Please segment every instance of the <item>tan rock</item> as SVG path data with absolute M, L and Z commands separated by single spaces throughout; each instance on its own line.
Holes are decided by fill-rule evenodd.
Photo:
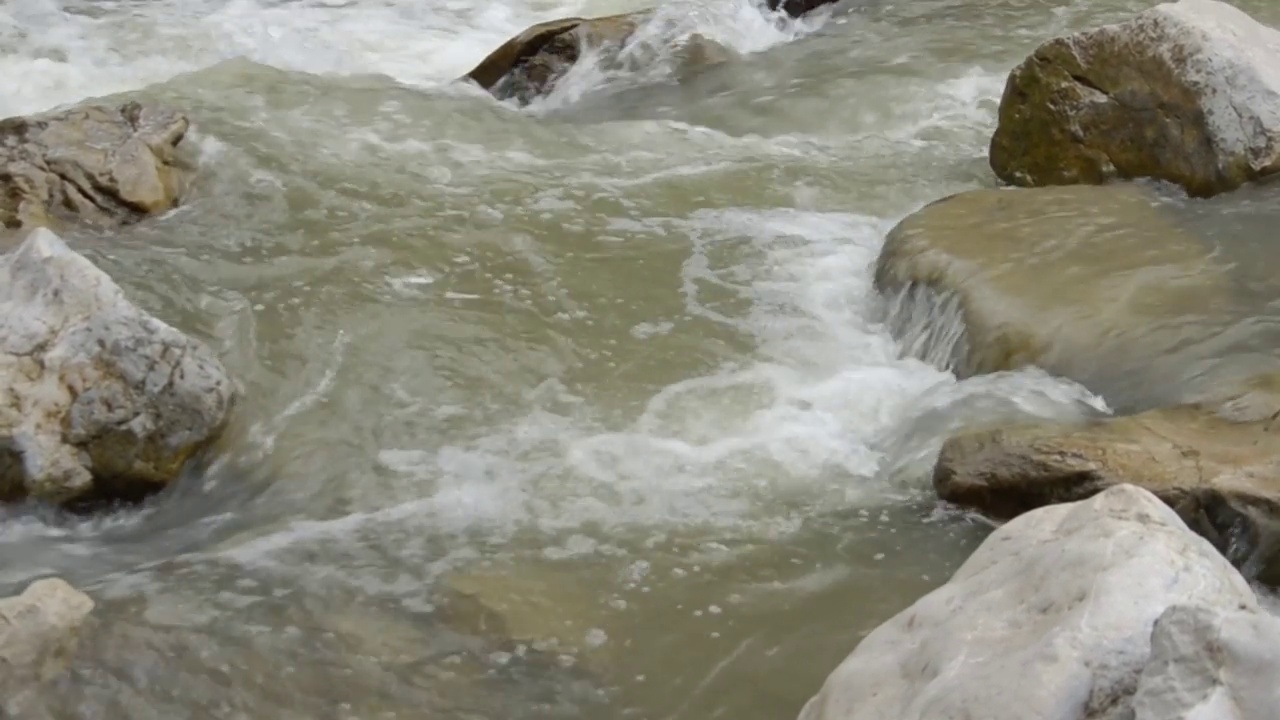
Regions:
M 932 477 L 940 498 L 1004 519 L 1042 506 L 1085 499 L 1113 485 L 1128 483 L 1147 489 L 1180 513 L 1185 521 L 1239 563 L 1252 561 L 1259 570 L 1273 562 L 1273 524 L 1280 519 L 1280 414 L 1251 422 L 1234 422 L 1212 406 L 1190 405 L 1155 409 L 1138 415 L 1091 421 L 1082 424 L 1030 423 L 970 432 L 949 438 L 943 445 Z
M 101 224 L 125 224 L 176 206 L 191 172 L 180 162 L 175 151 L 190 123 L 181 113 L 131 102 L 118 107 L 91 105 L 53 113 L 0 120 L 0 226 L 14 228 L 48 225 L 60 218 L 71 218 Z
M 1169 394 L 1193 391 L 1178 372 L 1206 351 L 1187 341 L 1210 336 L 1233 318 L 1235 310 L 1227 267 L 1200 238 L 1183 231 L 1157 195 L 1136 184 L 1068 186 L 1030 189 L 1011 188 L 968 191 L 931 204 L 900 222 L 888 235 L 876 266 L 875 287 L 896 300 L 891 319 L 900 337 L 920 326 L 959 336 L 937 361 L 951 364 L 959 375 L 968 376 L 1034 365 L 1079 382 L 1116 404 L 1179 401 Z M 924 289 L 955 301 L 964 333 L 944 325 L 936 315 L 913 317 L 910 298 Z
M 32 583 L 19 595 L 0 599 L 0 696 L 7 700 L 30 684 L 48 679 L 63 669 L 76 645 L 79 628 L 95 603 L 88 597 L 59 578 L 46 578 Z
M 1195 196 L 1211 196 L 1280 170 L 1280 32 L 1264 26 L 1229 4 L 1212 0 L 1181 0 L 1156 6 L 1126 22 L 1047 41 L 1010 74 L 1000 106 L 998 127 L 991 141 L 990 160 L 995 173 L 1007 183 L 1029 186 L 1102 182 L 1111 178 L 1151 177 L 1178 183 Z

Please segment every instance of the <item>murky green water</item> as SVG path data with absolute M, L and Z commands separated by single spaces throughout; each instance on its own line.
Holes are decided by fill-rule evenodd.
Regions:
M 704 0 L 691 11 L 695 28 L 744 53 L 737 61 L 675 84 L 576 86 L 522 111 L 449 82 L 526 24 L 552 17 L 628 10 L 636 4 L 516 0 L 496 4 L 173 0 L 109 3 L 20 0 L 0 7 L 1 75 L 0 115 L 116 92 L 186 108 L 197 125 L 187 148 L 202 170 L 191 200 L 174 214 L 113 234 L 70 237 L 150 311 L 216 346 L 247 389 L 234 426 L 222 445 L 180 484 L 142 509 L 84 521 L 19 507 L 0 516 L 0 592 L 55 572 L 88 591 L 99 605 L 73 671 L 24 711 L 37 718 L 791 718 L 861 635 L 943 581 L 985 534 L 984 524 L 936 511 L 927 478 L 934 451 L 948 431 L 994 417 L 1081 417 L 1099 401 L 1074 384 L 1031 371 L 964 380 L 903 354 L 882 324 L 869 273 L 885 231 L 904 214 L 945 194 L 993 183 L 984 157 L 1005 75 L 1043 37 L 1128 16 L 1148 2 L 936 0 L 852 3 L 831 17 L 777 30 L 738 0 Z M 1266 265 L 1274 201 L 1257 194 L 1196 220 L 1240 257 L 1254 323 L 1268 325 Z M 1277 22 L 1280 11 L 1261 0 L 1239 5 Z

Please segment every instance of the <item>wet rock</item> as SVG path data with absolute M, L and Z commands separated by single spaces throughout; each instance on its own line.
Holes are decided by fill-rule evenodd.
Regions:
M 873 631 L 828 678 L 821 689 L 803 708 L 799 720 L 935 720 L 941 718 L 1105 720 L 1129 719 L 1133 697 L 1151 657 L 1153 624 L 1172 606 L 1258 612 L 1257 599 L 1247 583 L 1207 542 L 1190 532 L 1172 511 L 1144 489 L 1121 484 L 1085 501 L 1047 507 L 1023 515 L 996 530 L 946 583 Z
M 794 18 L 804 15 L 820 7 L 836 4 L 839 0 L 767 0 L 766 7 L 771 11 L 781 11 Z
M 8 701 L 32 684 L 49 679 L 61 671 L 69 661 L 78 639 L 79 628 L 95 604 L 89 597 L 58 578 L 46 578 L 32 583 L 19 595 L 0 599 L 0 699 Z
M 595 57 L 606 67 L 629 64 L 633 66 L 661 62 L 663 53 L 675 63 L 674 72 L 685 78 L 695 69 L 724 62 L 734 56 L 730 50 L 700 34 L 675 32 L 666 37 L 656 31 L 653 43 L 639 41 L 639 30 L 656 17 L 654 10 L 636 12 L 591 19 L 571 18 L 547 22 L 531 27 L 490 54 L 466 76 L 501 100 L 513 99 L 523 105 L 552 92 L 557 84 L 580 59 L 589 55 Z M 624 51 L 632 51 L 626 61 L 619 60 Z
M 542 23 L 529 28 L 497 49 L 478 64 L 466 77 L 475 82 L 501 100 L 514 99 L 523 105 L 551 91 L 557 81 L 577 62 L 584 52 L 617 52 L 641 23 L 652 16 L 652 10 L 591 19 L 569 18 Z
M 1280 170 L 1280 32 L 1262 25 L 1231 5 L 1213 0 L 1180 0 L 1151 8 L 1129 21 L 1046 42 L 1010 74 L 1000 106 L 998 126 L 990 145 L 990 163 L 996 174 L 1008 183 L 1031 186 L 1102 182 L 1111 178 L 1153 177 L 1177 183 L 1195 196 L 1211 196 Z
M 507 567 L 454 572 L 446 580 L 442 616 L 450 627 L 473 636 L 482 637 L 508 652 L 517 651 L 523 646 L 536 651 L 561 654 L 583 660 L 592 670 L 603 671 L 612 666 L 608 613 L 582 576 L 559 568 L 534 563 Z
M 1089 421 L 1082 424 L 1030 423 L 970 432 L 949 438 L 942 447 L 932 479 L 940 498 L 1003 519 L 1046 505 L 1083 499 L 1125 482 L 1149 490 L 1177 511 L 1187 523 L 1251 573 L 1275 574 L 1277 525 L 1280 521 L 1280 422 L 1273 416 L 1249 422 L 1236 422 L 1210 406 L 1190 405 L 1158 409 L 1131 416 Z
M 52 113 L 0 120 L 0 226 L 12 228 L 47 225 L 59 218 L 73 218 L 100 224 L 122 224 L 175 207 L 190 175 L 177 158 L 176 148 L 189 128 L 188 119 L 175 111 L 129 103 L 116 107 L 90 105 Z
M 61 503 L 84 497 L 132 497 L 159 488 L 175 478 L 188 457 L 219 434 L 229 415 L 237 389 L 211 349 L 137 308 L 105 273 L 68 247 L 51 231 L 41 228 L 30 232 L 20 247 L 0 260 L 0 502 L 32 498 Z
M 905 218 L 888 234 L 875 271 L 875 288 L 895 299 L 894 333 L 904 338 L 916 326 L 929 327 L 950 345 L 934 360 L 968 376 L 1037 365 L 1104 395 L 1113 406 L 1167 404 L 1197 389 L 1186 381 L 1185 369 L 1205 351 L 1191 341 L 1214 336 L 1236 313 L 1228 267 L 1202 239 L 1183 230 L 1162 199 L 1139 184 L 986 189 L 962 193 L 936 202 Z M 946 302 L 920 316 L 912 307 L 923 293 L 958 305 L 959 328 L 944 326 L 936 313 Z M 1225 348 L 1215 346 L 1212 357 L 1221 357 Z
M 1280 686 L 1275 681 L 1280 675 L 1280 618 L 1266 613 L 1226 610 L 1208 607 L 1176 605 L 1168 609 L 1157 622 L 1153 631 L 1151 657 L 1140 678 L 1133 704 L 1133 720 L 1271 720 L 1280 706 Z

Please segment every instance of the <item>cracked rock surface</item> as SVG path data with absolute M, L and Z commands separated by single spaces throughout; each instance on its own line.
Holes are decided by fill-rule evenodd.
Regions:
M 1200 655 L 1210 643 L 1170 646 L 1169 609 L 1174 606 L 1260 618 L 1257 597 L 1241 575 L 1206 542 L 1190 531 L 1177 515 L 1145 489 L 1119 484 L 1087 500 L 1041 508 L 1023 515 L 995 530 L 950 580 L 871 632 L 832 674 L 800 713 L 799 720 L 1120 720 L 1142 720 L 1272 720 L 1275 711 L 1264 692 L 1251 698 L 1262 713 L 1155 713 L 1156 701 L 1193 708 L 1200 696 L 1195 681 L 1228 685 L 1246 693 L 1274 685 L 1274 675 L 1251 687 L 1242 674 L 1213 678 L 1204 666 L 1222 662 L 1222 655 Z M 1236 658 L 1245 659 L 1250 648 L 1276 647 L 1274 630 L 1254 646 L 1236 639 Z M 1198 691 L 1183 697 L 1155 697 L 1157 690 L 1179 687 Z M 1248 663 L 1227 663 L 1221 666 L 1243 671 Z M 1208 641 L 1212 632 L 1199 632 L 1197 641 Z M 1166 632 L 1152 630 L 1160 618 Z
M 133 222 L 148 215 L 166 211 L 177 204 L 191 171 L 178 161 L 175 150 L 190 125 L 184 115 L 164 108 L 152 108 L 132 102 L 116 107 L 93 105 L 38 115 L 0 120 L 0 227 L 15 228 L 47 226 L 59 219 L 75 219 L 108 226 Z
M 238 389 L 211 349 L 137 308 L 105 273 L 66 246 L 52 231 L 41 228 L 31 231 L 16 250 L 0 258 L 0 502 L 32 497 L 60 504 L 80 498 L 137 497 L 171 482 L 191 455 L 218 435 L 228 419 Z
M 1010 74 L 1000 105 L 998 126 L 990 144 L 990 163 L 997 176 L 1012 185 L 1035 186 L 1103 182 L 1112 178 L 1156 178 L 1179 184 L 1194 196 L 1209 197 L 1280 170 L 1280 31 L 1265 26 L 1228 4 L 1214 0 L 1180 0 L 1151 8 L 1129 21 L 1046 42 Z

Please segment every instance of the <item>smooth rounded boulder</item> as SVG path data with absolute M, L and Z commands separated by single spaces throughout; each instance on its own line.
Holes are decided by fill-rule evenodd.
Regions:
M 1208 197 L 1280 171 L 1280 32 L 1260 23 L 1230 4 L 1213 0 L 1180 0 L 1155 6 L 1129 21 L 1047 41 L 1010 74 L 1000 105 L 998 126 L 990 143 L 990 163 L 997 176 L 1008 183 L 1025 186 L 1104 182 L 1113 178 L 1154 178 L 1178 184 L 1193 196 Z
M 134 498 L 159 489 L 175 479 L 188 458 L 217 437 L 228 420 L 239 389 L 211 349 L 136 307 L 112 279 L 46 228 L 30 231 L 20 246 L 0 259 L 0 502 L 30 498 L 62 504 L 83 498 Z
M 1134 695 L 1152 660 L 1152 630 L 1172 605 L 1227 611 L 1260 612 L 1255 594 L 1243 577 L 1202 538 L 1189 531 L 1176 514 L 1146 490 L 1122 484 L 1081 502 L 1051 506 L 1027 513 L 995 530 L 950 580 L 871 632 L 827 679 L 819 692 L 803 707 L 798 720 L 938 720 L 944 718 L 995 720 L 1110 720 L 1132 717 Z M 1187 647 L 1174 660 L 1189 663 L 1203 662 Z
M 178 158 L 177 149 L 189 128 L 188 118 L 174 110 L 131 102 L 119 106 L 89 105 L 44 114 L 0 120 L 0 226 L 11 229 L 53 225 L 61 221 L 78 221 L 105 226 L 126 224 L 176 207 L 193 171 Z
M 1210 356 L 1216 360 L 1231 349 L 1211 340 L 1238 318 L 1229 263 L 1208 243 L 1184 228 L 1171 205 L 1145 186 L 1129 183 L 1106 186 L 983 189 L 961 193 L 932 203 L 902 220 L 888 234 L 875 267 L 874 287 L 888 298 L 891 329 L 912 351 L 965 377 L 1036 365 L 1105 396 L 1112 407 L 1150 407 L 1175 402 L 1198 389 L 1188 368 Z

